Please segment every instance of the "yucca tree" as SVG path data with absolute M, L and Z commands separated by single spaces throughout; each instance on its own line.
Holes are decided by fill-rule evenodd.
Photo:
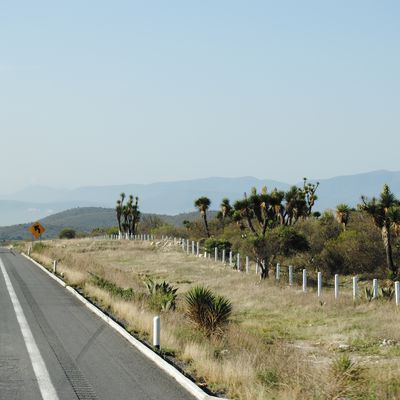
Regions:
M 390 190 L 389 186 L 385 184 L 381 193 L 379 199 L 373 198 L 369 200 L 364 196 L 362 196 L 362 202 L 359 206 L 360 209 L 368 213 L 372 217 L 375 224 L 380 230 L 386 254 L 386 260 L 388 269 L 392 272 L 394 278 L 397 276 L 398 270 L 393 261 L 392 246 L 392 229 L 394 230 L 396 226 L 400 224 L 400 204 L 393 193 Z
M 203 219 L 204 224 L 207 236 L 208 237 L 210 237 L 210 233 L 207 218 L 207 211 L 209 208 L 211 203 L 210 199 L 204 196 L 199 198 L 194 202 L 195 207 L 196 207 L 199 211 Z
M 225 225 L 225 222 L 227 218 L 232 216 L 232 207 L 228 198 L 223 198 L 220 205 L 220 210 L 219 215 L 222 222 L 222 226 L 224 229 Z
M 343 203 L 337 205 L 335 214 L 336 220 L 340 225 L 342 225 L 344 231 L 346 231 L 346 227 L 349 221 L 350 213 L 350 209 L 348 205 Z

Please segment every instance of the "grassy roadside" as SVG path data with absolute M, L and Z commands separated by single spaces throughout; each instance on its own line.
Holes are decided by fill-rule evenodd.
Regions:
M 157 244 L 130 242 L 93 241 L 84 239 L 68 241 L 48 241 L 34 247 L 33 257 L 50 268 L 53 259 L 60 259 L 59 266 L 69 284 L 79 287 L 84 293 L 127 324 L 129 330 L 145 338 L 149 337 L 154 311 L 147 305 L 143 280 L 147 276 L 157 280 L 166 280 L 179 289 L 180 298 L 176 311 L 162 313 L 162 347 L 186 363 L 186 368 L 213 389 L 224 391 L 228 397 L 242 399 L 324 399 L 328 398 L 395 399 L 400 398 L 400 311 L 395 309 L 393 302 L 378 301 L 353 303 L 350 291 L 345 292 L 336 303 L 329 292 L 320 303 L 314 293 L 303 294 L 299 288 L 289 288 L 268 282 L 259 282 L 254 275 L 244 275 L 211 261 L 188 256 L 167 243 Z M 189 288 L 198 284 L 202 284 L 231 299 L 234 307 L 232 322 L 223 339 L 208 340 L 190 326 L 185 318 L 182 296 Z M 96 284 L 93 274 L 113 284 L 116 290 Z M 133 298 L 125 298 L 116 292 L 123 289 L 132 289 Z

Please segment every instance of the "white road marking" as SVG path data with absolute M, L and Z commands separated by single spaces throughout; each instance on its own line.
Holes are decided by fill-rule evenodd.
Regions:
M 43 400 L 57 400 L 59 399 L 56 391 L 51 381 L 47 368 L 38 348 L 19 301 L 15 292 L 8 274 L 1 258 L 0 259 L 0 266 L 14 309 L 25 343 L 31 362 Z

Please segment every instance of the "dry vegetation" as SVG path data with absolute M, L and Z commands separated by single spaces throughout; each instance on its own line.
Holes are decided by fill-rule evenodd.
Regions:
M 162 313 L 162 348 L 186 363 L 186 369 L 197 377 L 198 382 L 207 384 L 210 388 L 231 398 L 251 400 L 272 399 L 400 399 L 400 312 L 392 301 L 352 302 L 350 288 L 344 291 L 337 302 L 327 289 L 321 302 L 312 289 L 306 295 L 297 287 L 291 288 L 268 281 L 259 282 L 253 272 L 248 275 L 237 272 L 219 263 L 187 255 L 171 245 L 120 241 L 95 241 L 84 239 L 66 241 L 49 241 L 34 247 L 33 257 L 49 267 L 53 259 L 60 259 L 59 268 L 69 283 L 78 287 L 87 295 L 126 323 L 127 329 L 145 339 L 149 337 L 154 312 L 145 303 L 143 279 L 147 276 L 157 280 L 166 280 L 179 289 L 178 310 Z M 182 296 L 188 289 L 200 283 L 229 298 L 233 305 L 232 321 L 223 337 L 209 340 L 190 326 L 184 316 Z M 135 300 L 125 301 L 94 284 L 89 272 L 105 278 L 122 288 L 134 288 Z

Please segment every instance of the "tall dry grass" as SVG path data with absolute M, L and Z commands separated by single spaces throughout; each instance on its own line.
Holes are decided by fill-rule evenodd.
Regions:
M 394 399 L 400 398 L 400 313 L 392 303 L 376 301 L 370 303 L 360 300 L 354 303 L 349 289 L 342 292 L 339 300 L 335 301 L 331 290 L 325 290 L 322 300 L 318 300 L 312 287 L 306 295 L 297 287 L 292 288 L 269 281 L 260 283 L 253 271 L 248 276 L 209 260 L 188 256 L 173 246 L 134 242 L 94 241 L 84 239 L 67 241 L 50 241 L 33 253 L 34 258 L 51 268 L 53 258 L 59 260 L 59 270 L 70 284 L 77 286 L 89 297 L 124 321 L 129 330 L 145 339 L 149 338 L 154 314 L 140 295 L 136 301 L 123 301 L 94 285 L 89 274 L 96 274 L 123 288 L 133 288 L 136 293 L 143 294 L 145 290 L 143 280 L 147 275 L 154 279 L 165 280 L 178 287 L 181 298 L 176 312 L 165 313 L 162 317 L 162 348 L 185 363 L 185 368 L 197 377 L 198 383 L 206 382 L 211 389 L 224 392 L 228 397 L 248 400 L 283 399 L 319 399 L 338 398 L 347 391 L 355 398 Z M 182 294 L 191 287 L 200 283 L 231 299 L 234 307 L 232 322 L 223 338 L 208 340 L 189 325 L 183 314 Z M 332 366 L 338 355 L 346 353 L 362 369 L 362 385 L 355 385 L 351 392 L 340 379 L 332 379 Z

